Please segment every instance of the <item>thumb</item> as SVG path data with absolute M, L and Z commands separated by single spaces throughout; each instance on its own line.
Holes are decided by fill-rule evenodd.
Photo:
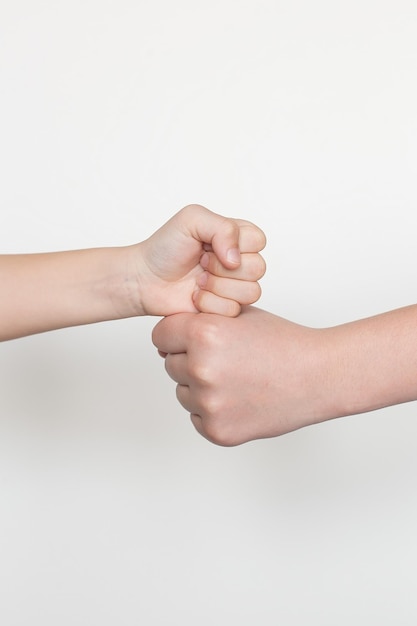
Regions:
M 193 238 L 204 244 L 209 244 L 223 266 L 229 269 L 237 268 L 240 264 L 241 260 L 241 256 L 239 246 L 240 227 L 237 221 L 231 218 L 227 218 L 212 212 L 204 207 L 199 205 L 189 205 L 180 211 L 181 218 L 184 218 L 184 225 Z

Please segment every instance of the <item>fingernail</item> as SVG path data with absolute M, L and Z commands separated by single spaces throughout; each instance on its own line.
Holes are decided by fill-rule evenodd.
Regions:
M 200 260 L 200 265 L 205 269 L 207 269 L 209 264 L 209 257 L 208 253 L 205 252 L 201 257 Z
M 240 252 L 238 248 L 232 248 L 227 251 L 227 260 L 231 263 L 236 264 L 240 264 Z

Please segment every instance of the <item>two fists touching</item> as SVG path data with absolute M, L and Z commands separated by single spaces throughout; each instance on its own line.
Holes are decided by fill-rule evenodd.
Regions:
M 303 369 L 306 360 L 305 339 L 312 344 L 313 334 L 272 315 L 247 306 L 260 298 L 259 280 L 265 272 L 265 264 L 260 252 L 265 247 L 265 236 L 259 228 L 247 221 L 222 217 L 200 206 L 193 205 L 182 209 L 148 239 L 132 246 L 67 251 L 42 254 L 0 255 L 0 341 L 59 328 L 139 315 L 153 315 L 165 317 L 154 329 L 153 339 L 165 361 L 167 372 L 177 383 L 177 399 L 190 412 L 192 421 L 199 432 L 213 442 L 225 445 L 234 445 L 248 440 L 282 433 L 301 425 L 296 412 L 302 413 L 305 407 L 299 402 L 295 411 L 290 402 L 304 394 L 308 401 L 309 380 Z M 315 420 L 311 401 L 307 408 Z M 296 390 L 297 380 L 303 386 Z
M 207 433 L 198 423 L 208 414 L 199 386 L 194 384 L 193 369 L 187 365 L 188 354 L 194 360 L 200 344 L 200 336 L 207 336 L 207 319 L 221 323 L 239 315 L 243 306 L 255 302 L 260 296 L 259 280 L 265 272 L 265 262 L 259 253 L 265 245 L 265 237 L 262 231 L 250 222 L 222 217 L 197 204 L 182 209 L 148 239 L 132 246 L 101 248 L 34 254 L 0 255 L 0 341 L 66 327 L 142 315 L 165 316 L 165 321 L 160 324 L 154 334 L 155 343 L 168 355 L 166 359 L 168 372 L 180 382 L 178 395 L 181 402 L 193 415 L 193 420 L 203 435 Z M 197 371 L 206 368 L 209 378 L 213 377 L 224 354 L 222 346 L 216 352 L 216 344 L 209 342 L 212 349 L 205 362 L 198 363 Z M 224 390 L 220 385 L 212 390 L 210 404 L 217 403 Z M 171 370 L 171 364 L 182 361 L 191 378 L 186 382 L 178 366 Z M 221 368 L 229 377 L 225 361 Z M 188 334 L 193 327 L 195 336 Z
M 141 315 L 156 315 L 164 317 L 154 329 L 153 340 L 165 360 L 167 373 L 177 382 L 177 399 L 189 412 L 196 429 L 209 440 L 224 445 L 235 445 L 253 439 L 275 436 L 314 423 L 341 416 L 360 413 L 417 399 L 417 304 L 333 328 L 315 329 L 303 327 L 250 306 L 260 295 L 259 280 L 266 269 L 260 253 L 266 243 L 264 233 L 250 222 L 225 218 L 197 205 L 184 208 L 148 239 L 136 245 L 38 254 L 0 255 L 0 341 L 65 327 Z
M 253 304 L 259 298 L 261 291 L 258 282 L 265 272 L 265 263 L 259 252 L 265 247 L 265 236 L 261 230 L 249 222 L 224 218 L 198 206 L 190 206 L 181 211 L 144 243 L 146 265 L 151 271 L 151 278 L 142 268 L 138 273 L 144 285 L 148 278 L 148 286 L 140 290 L 148 297 L 144 309 L 158 315 L 169 315 L 155 327 L 153 340 L 165 362 L 167 372 L 177 383 L 177 397 L 182 406 L 190 412 L 192 421 L 198 432 L 213 442 L 224 445 L 234 445 L 262 435 L 260 426 L 256 424 L 256 415 L 260 409 L 255 396 L 248 397 L 246 391 L 256 385 L 251 367 L 258 338 L 257 332 L 263 325 L 254 319 L 255 310 L 246 309 L 238 319 L 229 319 L 239 315 L 243 305 Z M 266 343 L 269 337 L 264 333 Z

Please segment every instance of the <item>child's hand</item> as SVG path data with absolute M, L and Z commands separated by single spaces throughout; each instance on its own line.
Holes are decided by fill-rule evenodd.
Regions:
M 240 313 L 241 305 L 255 302 L 260 296 L 261 291 L 258 282 L 265 272 L 265 262 L 258 252 L 265 247 L 265 235 L 259 228 L 247 221 L 225 218 L 197 205 L 191 205 L 181 210 L 147 240 L 131 248 L 133 252 L 142 310 L 145 315 L 165 316 L 181 312 L 198 312 L 215 313 L 232 317 Z
M 189 206 L 178 213 L 147 240 L 131 246 L 89 249 L 40 254 L 0 255 L 0 341 L 60 328 L 143 315 L 165 316 L 182 312 L 213 312 L 229 316 L 239 315 L 241 304 L 252 303 L 259 298 L 260 288 L 257 282 L 265 270 L 265 264 L 258 252 L 265 246 L 265 237 L 261 230 L 249 222 L 224 218 L 200 206 Z

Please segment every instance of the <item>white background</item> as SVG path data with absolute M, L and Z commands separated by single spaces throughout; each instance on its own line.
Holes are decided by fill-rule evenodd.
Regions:
M 354 0 L 349 2 L 294 0 L 136 0 L 0 0 L 0 251 L 25 252 L 126 244 L 145 239 L 183 205 L 197 201 L 220 213 L 252 220 L 268 235 L 261 307 L 309 326 L 332 325 L 416 302 L 417 6 L 414 0 Z M 415 625 L 417 618 L 416 571 L 417 471 L 415 404 L 411 404 L 315 426 L 278 438 L 226 449 L 211 445 L 194 432 L 149 337 L 156 319 L 143 318 L 63 330 L 0 345 L 0 623 L 5 626 L 144 625 L 254 626 Z

